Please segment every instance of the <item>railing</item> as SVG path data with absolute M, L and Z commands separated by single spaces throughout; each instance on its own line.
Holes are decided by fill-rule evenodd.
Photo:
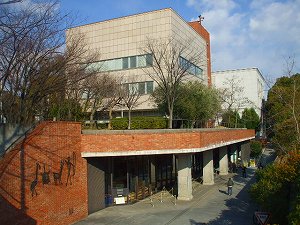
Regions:
M 245 128 L 245 125 L 241 124 L 230 123 L 226 123 L 224 122 L 218 123 L 214 121 L 193 120 L 183 119 L 173 119 L 173 124 L 172 129 L 184 129 L 205 128 Z M 102 120 L 96 120 L 92 121 L 88 120 L 82 121 L 82 128 L 85 129 L 107 129 L 108 127 L 109 120 L 108 119 L 104 119 Z M 145 123 L 145 120 L 138 120 L 133 117 L 131 123 L 136 125 L 137 123 L 137 127 L 145 127 L 141 125 Z M 152 119 L 151 117 L 152 122 L 160 122 L 164 119 L 163 118 L 159 119 Z M 166 124 L 166 127 L 160 128 L 153 128 L 156 129 L 164 129 L 168 128 Z M 131 129 L 144 129 L 142 128 L 134 128 L 134 126 L 131 126 Z M 121 129 L 127 129 L 127 126 L 125 126 Z M 143 128 L 146 129 L 154 129 L 151 127 L 147 128 Z
M 176 201 L 177 197 L 174 193 L 174 188 L 172 188 L 169 190 L 167 190 L 164 186 L 163 189 L 159 192 L 153 195 L 152 191 L 149 198 L 151 206 L 153 207 L 155 206 L 154 202 L 155 200 L 163 204 L 164 200 L 170 199 L 172 204 L 176 205 Z

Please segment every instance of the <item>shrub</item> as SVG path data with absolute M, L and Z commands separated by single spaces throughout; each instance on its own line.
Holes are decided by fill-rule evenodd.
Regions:
M 250 146 L 251 150 L 250 156 L 254 158 L 258 157 L 262 152 L 262 143 L 259 141 L 254 140 L 250 142 Z
M 163 129 L 167 128 L 167 119 L 159 117 L 133 117 L 131 120 L 131 129 Z M 124 130 L 128 128 L 128 118 L 114 118 L 112 121 L 112 126 L 114 130 Z

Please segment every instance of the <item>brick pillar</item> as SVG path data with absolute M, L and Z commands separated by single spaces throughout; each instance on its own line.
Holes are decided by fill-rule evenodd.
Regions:
M 191 154 L 179 154 L 178 157 L 178 199 L 181 200 L 190 200 L 193 198 L 192 191 L 192 174 L 191 176 L 192 159 Z
M 203 184 L 206 185 L 210 185 L 214 184 L 214 176 L 213 159 L 213 150 L 208 150 L 203 152 Z
M 228 159 L 227 150 L 227 146 L 225 146 L 220 148 L 219 149 L 219 167 L 220 173 L 218 174 L 223 175 L 227 175 L 228 173 Z

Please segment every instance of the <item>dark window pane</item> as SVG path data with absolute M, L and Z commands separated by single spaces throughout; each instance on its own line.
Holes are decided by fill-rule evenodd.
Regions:
M 128 57 L 126 57 L 122 59 L 123 63 L 122 61 L 122 67 L 123 69 L 127 69 L 128 67 Z
M 146 66 L 152 66 L 153 64 L 153 58 L 151 54 L 147 54 L 146 57 Z
M 148 81 L 147 84 L 147 92 L 145 93 L 149 94 L 153 93 L 153 81 Z
M 136 68 L 136 56 L 132 56 L 131 58 L 130 56 L 130 68 Z
M 140 83 L 139 84 L 139 93 L 141 94 L 145 94 L 145 84 L 146 83 L 142 82 Z

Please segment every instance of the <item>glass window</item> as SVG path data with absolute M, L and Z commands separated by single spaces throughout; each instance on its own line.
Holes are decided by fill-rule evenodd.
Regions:
M 139 82 L 139 94 L 143 94 L 141 95 L 145 94 L 145 82 L 141 82 L 140 84 Z
M 101 72 L 118 70 L 141 67 L 151 66 L 153 62 L 152 55 L 148 54 L 146 55 L 133 56 L 120 58 L 115 59 L 105 60 L 98 62 L 91 63 L 87 68 L 87 70 L 93 71 L 97 71 Z
M 201 76 L 203 71 L 201 68 L 197 67 L 196 68 L 196 74 L 197 76 Z
M 135 68 L 137 64 L 136 61 L 136 56 L 131 56 L 130 59 L 130 68 Z
M 122 67 L 123 69 L 127 69 L 128 67 L 128 57 L 124 57 L 123 59 L 122 57 Z
M 139 83 L 132 83 L 130 84 L 129 85 L 129 90 L 130 94 L 133 94 L 137 92 L 139 87 L 138 84 Z
M 145 67 L 146 65 L 146 56 L 144 55 L 140 55 L 142 56 L 138 56 L 138 67 Z
M 151 54 L 147 54 L 146 57 L 146 66 L 152 66 L 153 64 L 153 58 Z
M 150 94 L 153 93 L 153 81 L 149 81 L 147 82 L 146 83 L 147 90 L 146 94 Z
M 120 58 L 118 59 L 114 59 L 113 61 L 112 70 L 121 70 L 122 68 L 122 59 Z

